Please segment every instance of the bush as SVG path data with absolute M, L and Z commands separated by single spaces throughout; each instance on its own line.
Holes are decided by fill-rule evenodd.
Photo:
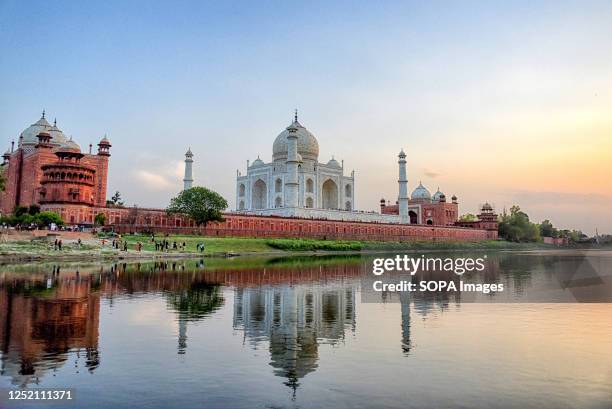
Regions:
M 34 222 L 40 227 L 46 227 L 53 223 L 59 226 L 63 225 L 63 221 L 59 215 L 55 212 L 45 211 L 46 212 L 41 212 L 32 217 Z
M 265 241 L 267 245 L 273 248 L 288 251 L 315 251 L 319 250 L 332 251 L 360 251 L 363 246 L 361 242 L 355 241 L 331 241 L 296 239 L 272 239 Z

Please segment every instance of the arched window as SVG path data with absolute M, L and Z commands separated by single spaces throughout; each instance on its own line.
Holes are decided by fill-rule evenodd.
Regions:
M 282 192 L 282 181 L 279 177 L 275 182 L 275 192 L 278 193 Z
M 426 221 L 427 225 L 433 225 L 433 221 L 430 219 L 429 219 Z
M 306 206 L 307 208 L 311 208 L 315 207 L 313 205 L 313 199 L 311 197 L 307 197 L 306 200 Z
M 275 207 L 278 208 L 282 207 L 282 199 L 280 197 L 276 197 L 275 202 Z
M 312 179 L 308 178 L 306 181 L 306 192 L 309 193 L 313 193 L 314 189 L 314 183 Z
M 345 206 L 345 210 L 350 211 L 352 210 L 351 202 L 350 201 L 346 201 Z
M 347 184 L 345 187 L 345 196 L 347 197 L 351 197 L 352 193 L 352 188 L 350 184 Z
M 411 210 L 408 214 L 409 214 L 410 224 L 417 224 L 418 222 L 418 220 L 417 213 Z
M 253 184 L 252 191 L 252 204 L 251 208 L 256 209 L 263 209 L 268 207 L 267 202 L 268 204 L 267 195 L 267 185 L 263 180 L 259 179 Z
M 244 197 L 245 195 L 245 186 L 244 184 L 240 184 L 239 187 L 239 195 L 240 197 Z
M 241 200 L 239 204 L 239 210 L 244 210 L 244 201 Z
M 322 186 L 322 207 L 325 209 L 337 209 L 341 206 L 338 205 L 338 187 L 334 181 L 329 178 Z

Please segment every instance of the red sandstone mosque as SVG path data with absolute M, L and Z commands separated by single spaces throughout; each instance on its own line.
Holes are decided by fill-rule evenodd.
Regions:
M 180 231 L 219 236 L 270 237 L 299 237 L 405 241 L 410 240 L 477 240 L 497 238 L 497 217 L 489 204 L 484 205 L 476 222 L 458 222 L 458 199 L 454 194 L 449 203 L 440 189 L 433 195 L 420 183 L 409 198 L 407 189 L 406 156 L 402 149 L 398 156 L 399 174 L 398 201 L 391 206 L 382 198 L 380 213 L 354 211 L 354 172 L 348 177 L 343 175 L 343 167 L 333 159 L 325 164 L 318 162 L 318 141 L 295 119 L 275 140 L 273 152 L 274 162 L 267 166 L 259 159 L 249 166 L 247 177 L 238 173 L 237 210 L 224 214 L 225 221 L 198 228 L 190 218 L 168 215 L 163 209 L 108 206 L 106 200 L 107 182 L 111 143 L 105 136 L 100 140 L 95 154 L 90 143 L 88 153 L 84 153 L 75 141 L 65 136 L 54 121 L 53 126 L 48 122 L 43 111 L 42 117 L 20 134 L 16 150 L 13 142 L 10 149 L 4 155 L 0 170 L 6 178 L 6 190 L 0 193 L 0 211 L 4 214 L 13 212 L 16 206 L 40 205 L 42 210 L 57 212 L 67 224 L 93 226 L 95 215 L 104 214 L 107 224 L 119 232 L 142 231 Z M 193 154 L 190 149 L 186 154 L 184 188 L 190 187 L 193 181 L 192 172 Z

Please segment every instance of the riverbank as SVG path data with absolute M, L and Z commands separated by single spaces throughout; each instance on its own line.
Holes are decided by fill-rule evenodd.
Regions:
M 23 235 L 13 237 L 4 235 L 0 247 L 0 262 L 51 260 L 141 259 L 170 258 L 219 257 L 250 255 L 341 254 L 400 251 L 473 250 L 487 249 L 492 250 L 519 250 L 552 249 L 556 247 L 542 243 L 516 243 L 501 241 L 459 242 L 432 242 L 428 241 L 398 242 L 345 241 L 327 240 L 293 239 L 235 238 L 223 238 L 177 235 L 165 237 L 157 237 L 153 240 L 151 236 L 139 235 L 128 235 L 118 238 L 122 243 L 121 249 L 116 249 L 112 247 L 113 238 L 101 237 L 83 233 L 79 235 L 61 235 L 63 243 L 61 251 L 54 247 L 55 236 L 49 237 L 39 236 L 29 239 Z M 168 248 L 163 250 L 156 249 L 155 241 L 159 242 L 163 240 L 168 241 Z M 123 250 L 123 242 L 127 242 L 128 251 Z

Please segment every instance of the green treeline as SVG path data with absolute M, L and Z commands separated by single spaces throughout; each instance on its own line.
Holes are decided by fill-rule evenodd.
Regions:
M 521 210 L 519 206 L 515 205 L 510 208 L 510 214 L 505 211 L 498 217 L 499 226 L 498 229 L 499 237 L 512 242 L 537 242 L 542 240 L 542 237 L 552 237 L 557 238 L 562 237 L 567 238 L 572 242 L 577 242 L 583 235 L 581 231 L 573 230 L 563 230 L 555 228 L 549 220 L 545 220 L 539 224 L 531 222 L 528 215 Z

